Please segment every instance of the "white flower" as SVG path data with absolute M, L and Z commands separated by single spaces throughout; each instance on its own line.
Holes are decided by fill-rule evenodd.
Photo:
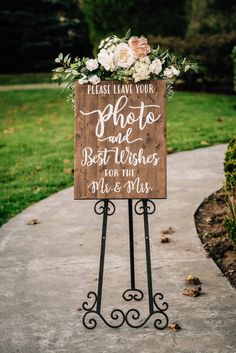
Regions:
M 180 72 L 180 70 L 176 69 L 173 65 L 170 67 L 172 70 L 172 72 L 174 76 L 179 76 Z
M 172 78 L 173 77 L 173 73 L 171 68 L 166 68 L 164 71 L 164 76 L 167 78 Z
M 79 84 L 84 84 L 88 82 L 88 79 L 86 75 L 83 75 L 78 81 Z
M 178 76 L 180 74 L 180 70 L 176 69 L 172 64 L 170 67 L 171 68 L 166 68 L 164 71 L 164 76 L 168 78 L 173 78 L 173 76 Z
M 147 56 L 143 56 L 145 57 L 140 57 L 139 60 L 140 62 L 150 65 L 151 63 L 151 61 L 149 57 Z
M 101 49 L 99 53 L 98 54 L 98 62 L 108 71 L 114 71 L 115 67 L 113 59 L 113 55 L 110 53 L 105 49 Z
M 95 85 L 101 82 L 101 79 L 96 75 L 94 75 L 89 78 L 89 82 L 90 82 L 94 85 Z
M 149 67 L 150 71 L 150 72 L 156 74 L 154 75 L 158 75 L 161 72 L 162 68 L 162 64 L 160 59 L 156 58 L 156 60 L 155 58 Z
M 86 61 L 86 67 L 89 71 L 93 71 L 97 69 L 98 67 L 98 61 L 95 59 L 90 59 Z
M 150 75 L 149 64 L 139 60 L 135 62 L 133 69 L 133 77 L 135 82 L 138 82 L 142 80 L 146 80 L 150 78 Z
M 134 54 L 132 50 L 127 43 L 121 43 L 117 45 L 114 51 L 114 62 L 116 66 L 125 68 L 129 68 L 133 63 L 135 59 Z

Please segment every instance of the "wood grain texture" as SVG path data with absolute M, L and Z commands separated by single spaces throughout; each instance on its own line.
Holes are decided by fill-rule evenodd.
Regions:
M 166 111 L 165 104 L 166 82 L 162 80 L 153 80 L 135 84 L 134 82 L 124 84 L 116 81 L 104 81 L 95 87 L 89 84 L 81 85 L 77 84 L 75 90 L 75 112 L 74 195 L 75 199 L 98 199 L 109 198 L 113 199 L 132 198 L 167 198 L 166 181 Z M 127 140 L 121 142 L 119 138 Z

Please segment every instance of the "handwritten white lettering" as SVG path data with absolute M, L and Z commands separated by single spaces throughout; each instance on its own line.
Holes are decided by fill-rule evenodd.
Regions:
M 99 150 L 97 154 L 93 154 L 93 149 L 90 147 L 85 147 L 82 151 L 82 155 L 81 166 L 88 166 L 97 165 L 101 166 L 103 165 L 107 165 L 112 155 L 114 156 L 114 160 L 115 164 L 120 164 L 124 165 L 126 164 L 132 166 L 136 166 L 139 164 L 147 165 L 145 164 L 151 164 L 155 167 L 159 162 L 159 158 L 157 153 L 150 154 L 145 156 L 144 153 L 144 149 L 142 148 L 137 152 L 133 152 L 127 147 L 121 150 L 117 147 L 114 147 L 110 150 L 106 148 L 103 150 Z
M 140 102 L 140 106 L 134 107 L 136 106 L 129 106 L 130 109 L 138 109 L 138 116 L 135 116 L 134 112 L 129 112 L 126 117 L 121 111 L 127 106 L 128 97 L 123 95 L 116 102 L 114 108 L 112 104 L 108 104 L 102 111 L 98 109 L 93 111 L 87 112 L 80 111 L 80 113 L 86 116 L 93 114 L 98 114 L 99 118 L 95 131 L 97 137 L 102 138 L 104 134 L 105 123 L 111 119 L 112 119 L 115 126 L 119 126 L 124 129 L 127 125 L 131 125 L 138 121 L 138 126 L 141 131 L 146 127 L 146 125 L 152 124 L 160 119 L 161 114 L 157 114 L 156 118 L 153 112 L 148 112 L 144 118 L 144 110 L 148 108 L 160 108 L 160 105 L 145 105 L 143 101 Z
M 122 192 L 122 188 L 123 189 L 128 193 L 136 192 L 137 193 L 144 193 L 148 194 L 152 189 L 148 182 L 141 182 L 140 178 L 138 176 L 134 181 L 130 180 L 129 180 L 123 185 L 119 182 L 115 182 L 114 186 L 110 186 L 108 182 L 105 182 L 105 178 L 103 177 L 98 181 L 93 180 L 88 186 L 89 189 L 92 194 L 96 193 L 98 191 L 103 194 L 106 194 L 112 191 L 116 193 Z

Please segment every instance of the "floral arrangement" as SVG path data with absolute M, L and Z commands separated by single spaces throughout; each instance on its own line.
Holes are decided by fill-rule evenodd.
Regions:
M 114 35 L 110 36 L 102 40 L 98 48 L 98 53 L 96 58 L 76 58 L 72 61 L 70 54 L 64 56 L 61 52 L 55 60 L 55 62 L 61 65 L 53 70 L 53 80 L 58 81 L 59 85 L 63 83 L 67 83 L 65 88 L 69 88 L 73 89 L 76 82 L 80 84 L 90 83 L 94 85 L 98 84 L 103 80 L 116 80 L 126 82 L 131 80 L 135 82 L 152 79 L 163 79 L 167 81 L 167 97 L 173 96 L 173 82 L 179 75 L 190 70 L 197 72 L 199 68 L 197 64 L 189 61 L 185 58 L 179 57 L 167 50 L 163 51 L 158 47 L 152 49 L 148 43 L 147 39 L 143 36 L 139 37 L 135 36 L 130 36 L 130 29 L 122 39 Z M 73 92 L 69 97 L 73 100 Z

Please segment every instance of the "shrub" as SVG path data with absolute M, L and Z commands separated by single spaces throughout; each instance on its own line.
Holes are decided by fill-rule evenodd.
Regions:
M 201 35 L 189 36 L 184 39 L 177 37 L 166 37 L 166 38 L 150 36 L 149 40 L 153 45 L 158 44 L 165 49 L 168 48 L 175 51 L 182 56 L 192 57 L 193 60 L 198 62 L 207 69 L 197 76 L 200 77 L 204 83 L 222 86 L 228 86 L 233 87 L 233 64 L 231 58 L 233 48 L 236 44 L 236 32 L 233 32 L 229 34 Z M 194 79 L 186 75 L 185 80 Z
M 189 17 L 188 34 L 208 34 L 225 33 L 229 33 L 235 30 L 236 26 L 236 5 L 235 0 L 226 0 L 228 1 L 220 0 L 188 0 L 188 9 Z
M 54 59 L 60 51 L 69 52 L 73 55 L 90 55 L 92 51 L 88 38 L 88 34 L 83 15 L 78 6 L 77 0 L 36 0 L 32 1 L 26 0 L 12 0 L 10 1 L 0 1 L 0 34 L 1 46 L 0 67 L 1 73 L 44 71 L 50 70 L 54 64 Z
M 232 138 L 228 146 L 227 150 L 225 154 L 224 168 L 225 178 L 225 190 L 229 208 L 228 209 L 228 214 L 225 220 L 224 225 L 227 230 L 229 235 L 233 241 L 236 247 L 236 138 Z
M 231 55 L 233 63 L 233 75 L 234 89 L 236 92 L 236 46 L 234 46 L 232 51 L 232 55 Z
M 225 154 L 224 168 L 226 183 L 226 188 L 228 191 L 232 190 L 233 187 L 236 192 L 236 138 L 234 138 L 236 137 L 232 138 L 228 146 L 227 150 Z
M 89 28 L 90 38 L 95 49 L 97 47 L 101 39 L 108 35 L 115 34 L 121 37 L 130 27 L 132 35 L 147 35 L 151 33 L 155 35 L 159 34 L 163 36 L 168 36 L 175 31 L 176 35 L 184 36 L 187 28 L 186 9 L 186 0 L 178 0 L 178 7 L 175 0 L 138 0 L 140 1 L 132 0 L 79 0 Z M 171 17 L 170 14 L 170 8 L 171 10 Z

